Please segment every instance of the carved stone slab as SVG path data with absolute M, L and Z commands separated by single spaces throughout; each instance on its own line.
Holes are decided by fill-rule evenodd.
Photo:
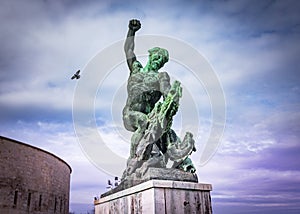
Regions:
M 210 192 L 213 187 L 209 184 L 203 184 L 191 182 L 174 181 L 164 180 L 151 180 L 135 186 L 99 199 L 94 201 L 95 209 L 95 214 L 106 213 L 121 213 L 119 214 L 128 213 L 151 214 L 159 213 L 162 214 L 170 213 L 174 214 L 191 213 L 204 213 L 211 214 L 212 210 Z

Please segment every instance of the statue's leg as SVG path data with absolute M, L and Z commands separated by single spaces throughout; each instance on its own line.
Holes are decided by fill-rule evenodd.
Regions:
M 145 174 L 150 167 L 161 168 L 165 168 L 166 166 L 164 160 L 164 156 L 159 153 L 159 149 L 158 148 L 154 148 L 157 146 L 153 146 L 153 150 L 151 151 L 156 152 L 156 153 L 152 155 L 149 159 L 145 160 L 141 167 L 137 170 L 140 174 L 142 177 Z
M 132 132 L 136 131 L 137 127 L 135 126 L 135 122 L 133 121 L 135 121 L 132 115 L 132 110 L 131 112 L 127 106 L 123 109 L 123 122 L 124 126 L 127 130 Z
M 135 111 L 131 111 L 127 108 L 128 109 L 124 108 L 123 113 L 123 119 L 124 125 L 127 130 L 134 131 L 134 132 L 131 138 L 130 157 L 131 158 L 135 158 L 136 148 L 141 139 L 144 135 L 144 133 L 148 125 L 148 116 L 145 114 L 141 112 Z
M 140 129 L 136 130 L 136 133 L 135 131 L 131 138 L 130 156 L 130 158 L 134 158 L 136 155 L 136 149 L 140 140 L 142 139 L 143 135 L 143 133 L 141 133 L 142 131 L 143 130 Z
M 131 158 L 135 157 L 136 153 L 136 149 L 140 141 L 143 137 L 147 128 L 148 124 L 148 119 L 147 115 L 140 112 L 131 112 L 131 116 L 134 122 L 135 122 L 135 126 L 137 127 L 136 131 L 134 132 L 131 138 L 131 145 L 130 156 Z

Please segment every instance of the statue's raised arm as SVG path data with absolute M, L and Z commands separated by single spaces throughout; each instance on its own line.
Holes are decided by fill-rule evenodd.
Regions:
M 139 20 L 135 19 L 133 19 L 129 21 L 127 37 L 124 45 L 124 49 L 126 56 L 128 66 L 131 72 L 133 71 L 133 64 L 136 60 L 136 56 L 134 53 L 134 38 L 136 31 L 137 31 L 141 28 L 141 24 Z

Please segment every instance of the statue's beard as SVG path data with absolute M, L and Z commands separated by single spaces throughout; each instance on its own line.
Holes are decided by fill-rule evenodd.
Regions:
M 161 67 L 159 63 L 157 62 L 153 62 L 152 61 L 151 66 L 154 70 L 157 70 Z

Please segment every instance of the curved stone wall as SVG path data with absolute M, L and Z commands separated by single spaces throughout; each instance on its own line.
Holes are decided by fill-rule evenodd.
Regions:
M 42 214 L 51 213 L 56 213 L 69 214 L 69 203 L 70 181 L 71 168 L 66 162 L 54 155 L 48 152 L 32 146 L 7 138 L 0 136 L 0 213 L 20 214 L 37 213 Z

